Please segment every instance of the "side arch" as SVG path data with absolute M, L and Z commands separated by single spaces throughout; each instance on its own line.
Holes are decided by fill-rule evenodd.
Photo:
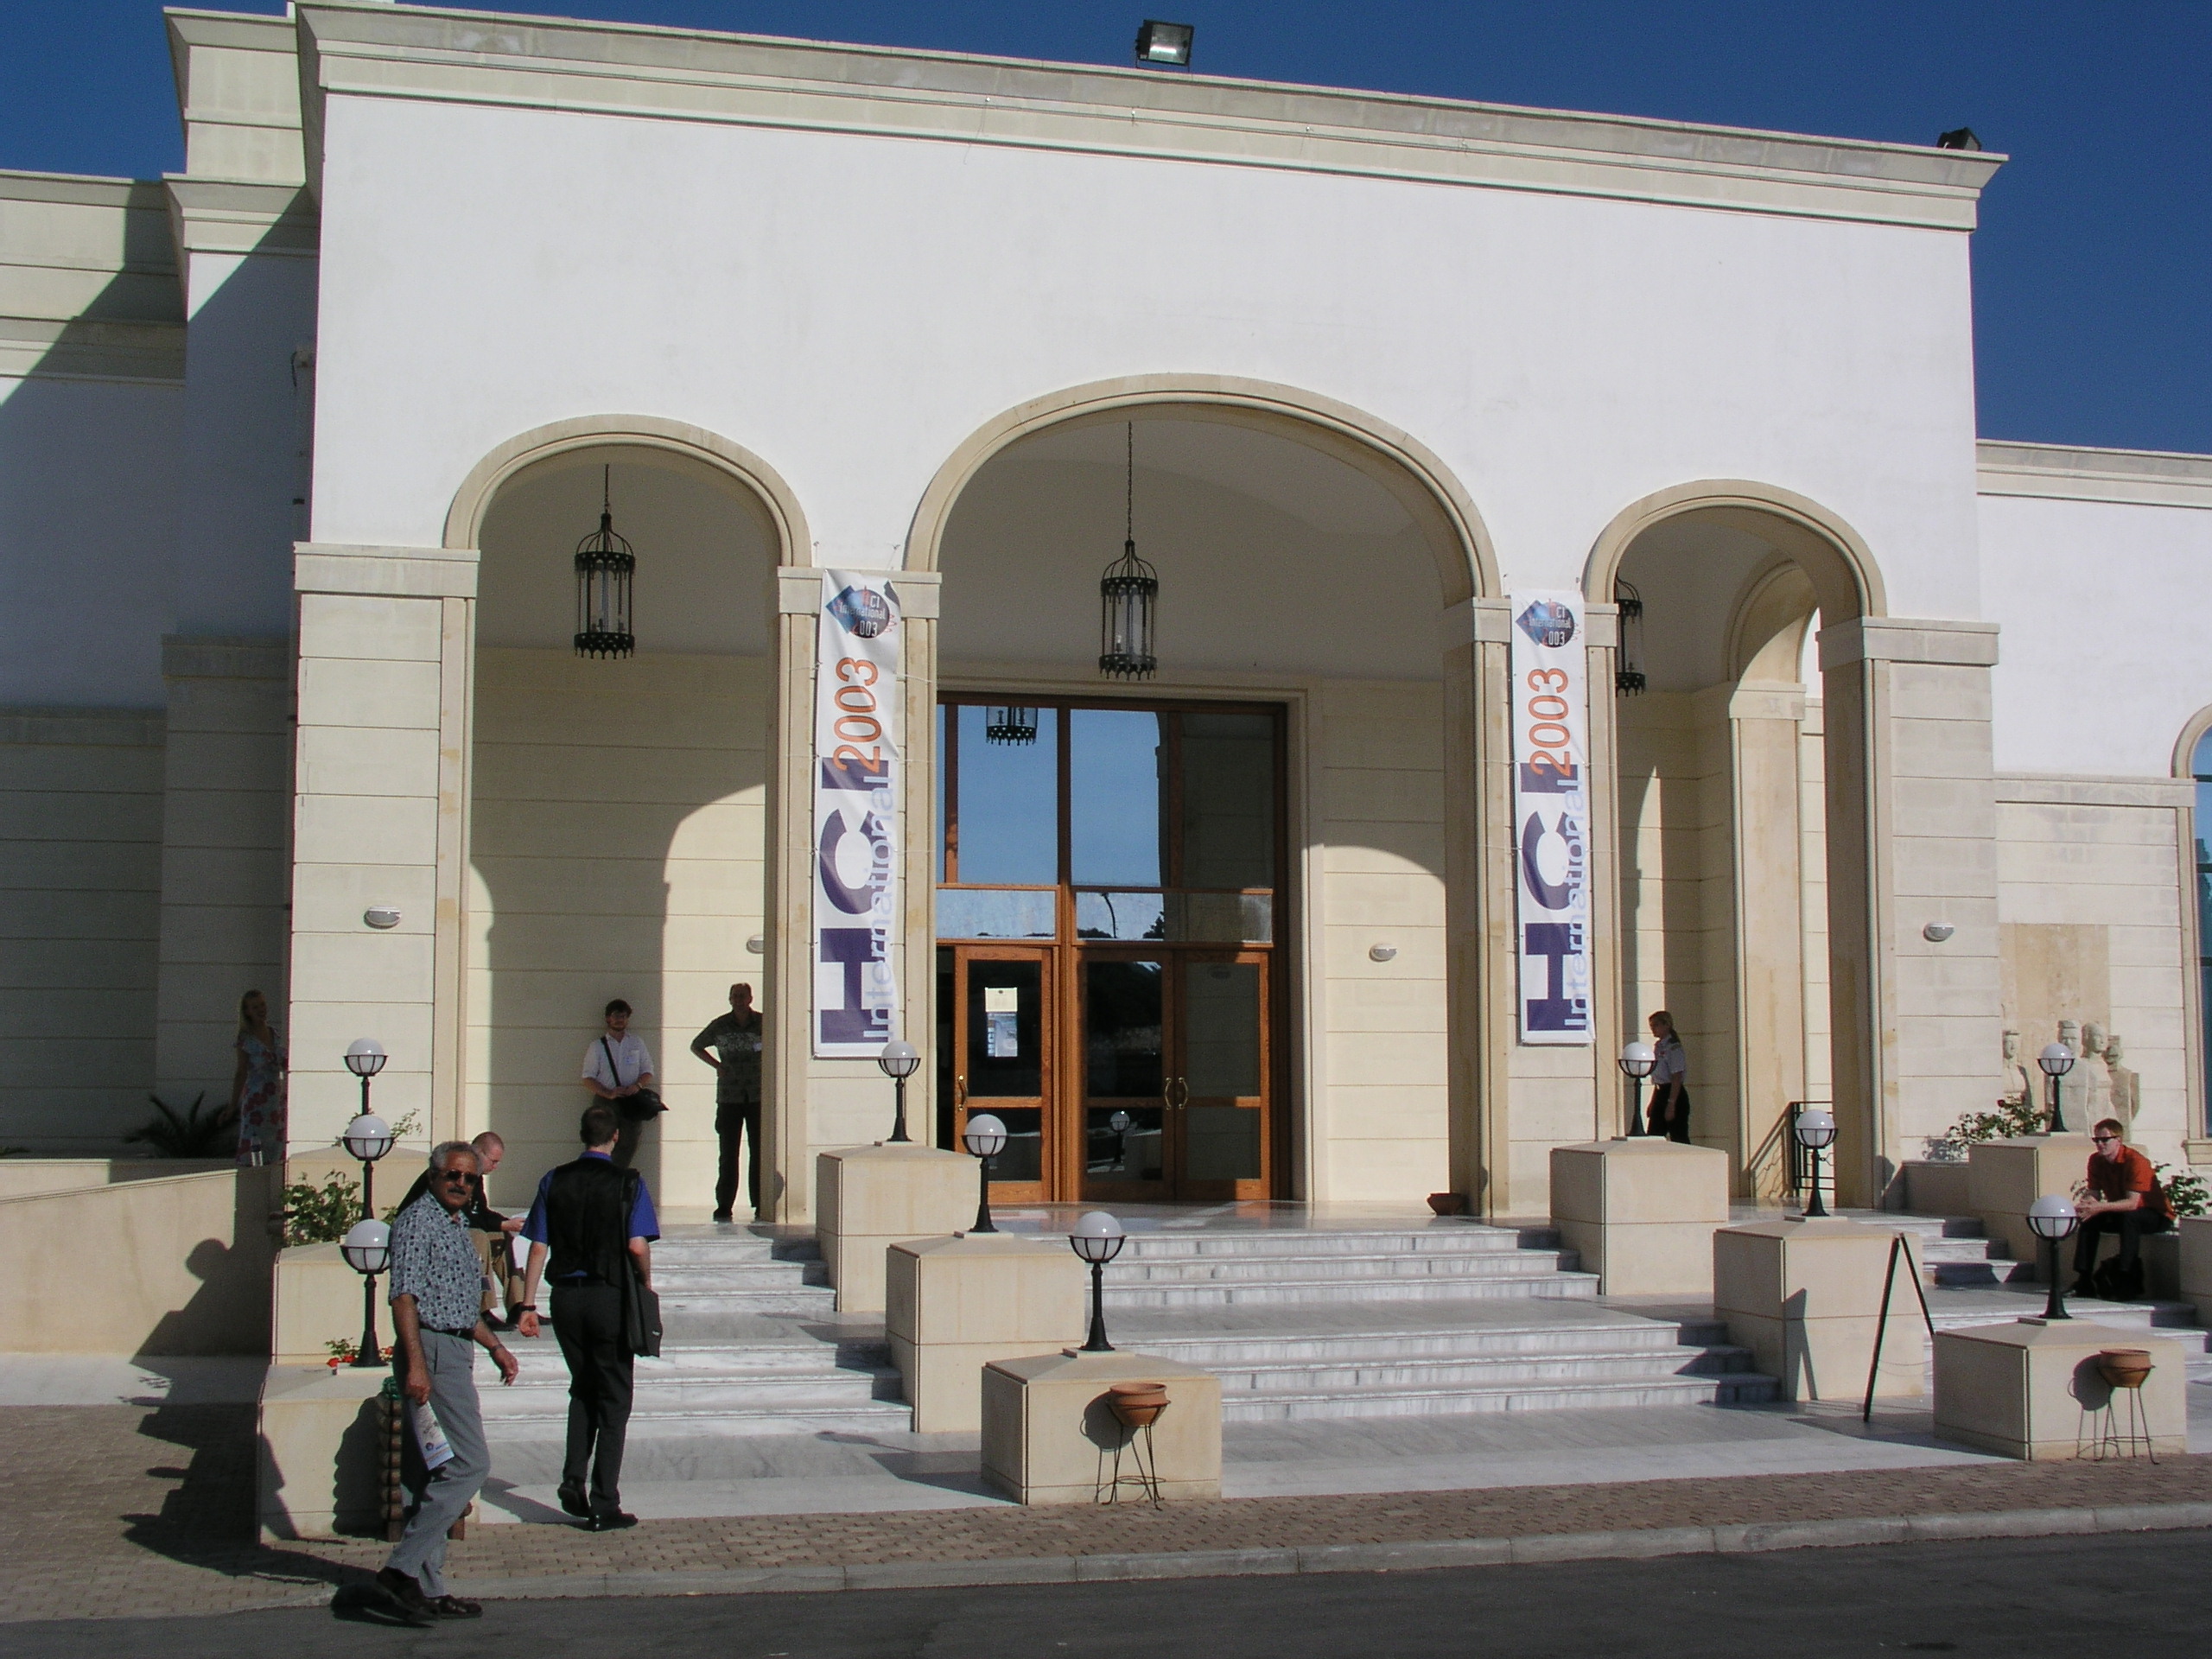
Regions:
M 2183 725 L 2172 756 L 2172 775 L 2177 779 L 2189 779 L 2196 776 L 2194 763 L 2195 751 L 2208 733 L 2212 733 L 2212 706 L 2209 706 L 2196 713 Z
M 1489 534 L 1471 499 L 1440 459 L 1409 435 L 1352 406 L 1300 389 L 1236 377 L 1155 374 L 1115 378 L 1048 394 L 1007 410 L 970 434 L 945 460 L 918 502 L 908 537 L 906 565 L 910 570 L 938 570 L 943 537 L 952 512 L 969 483 L 993 457 L 1022 439 L 1049 428 L 1114 420 L 1132 409 L 1171 407 L 1189 416 L 1268 431 L 1321 449 L 1365 474 L 1393 495 L 1414 519 L 1436 559 L 1445 607 L 1502 593 L 1497 563 Z
M 811 558 L 811 543 L 803 510 L 794 492 L 775 469 L 754 453 L 706 429 L 652 416 L 611 415 L 572 417 L 512 436 L 484 456 L 463 480 L 448 510 L 442 538 L 445 548 L 467 550 L 479 548 L 485 518 L 501 487 L 525 469 L 575 450 L 616 445 L 658 454 L 675 465 L 700 467 L 743 485 L 760 503 L 777 541 L 779 563 L 804 565 Z
M 1582 589 L 1591 602 L 1610 602 L 1621 561 L 1640 536 L 1662 521 L 1688 518 L 1743 531 L 1764 539 L 1798 563 L 1812 582 L 1824 624 L 1887 614 L 1886 595 L 1879 569 L 1866 543 L 1843 518 L 1808 499 L 1772 486 L 1741 480 L 1707 480 L 1678 485 L 1644 497 L 1619 513 L 1599 537 L 1586 563 Z

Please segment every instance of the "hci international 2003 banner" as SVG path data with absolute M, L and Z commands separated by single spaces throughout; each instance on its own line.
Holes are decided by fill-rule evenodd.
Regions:
M 881 573 L 825 571 L 818 627 L 814 755 L 813 1052 L 817 1057 L 872 1058 L 899 1032 L 893 957 L 899 918 L 898 792 L 901 784 L 900 615 L 896 592 Z
M 1571 592 L 1541 592 L 1514 596 L 1510 658 L 1518 1010 L 1521 1041 L 1532 1045 L 1587 1045 L 1592 1041 L 1590 990 L 1586 748 L 1586 649 L 1580 595 Z

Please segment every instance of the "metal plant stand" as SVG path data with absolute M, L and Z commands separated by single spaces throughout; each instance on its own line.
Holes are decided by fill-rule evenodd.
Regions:
M 1107 1448 L 1100 1447 L 1098 1477 L 1094 1496 L 1095 1503 L 1103 1505 L 1119 1503 L 1124 1485 L 1135 1489 L 1155 1508 L 1162 1506 L 1154 1441 L 1154 1424 L 1167 1407 L 1162 1406 L 1154 1417 L 1137 1428 L 1121 1424 L 1122 1433 L 1112 1452 L 1109 1470 Z M 1124 1473 L 1125 1457 L 1129 1465 L 1129 1472 Z

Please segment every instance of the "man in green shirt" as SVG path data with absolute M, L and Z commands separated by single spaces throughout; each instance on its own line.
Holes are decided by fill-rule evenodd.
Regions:
M 691 1052 L 717 1072 L 715 1128 L 721 1145 L 714 1221 L 732 1223 L 741 1138 L 748 1142 L 750 1155 L 747 1175 L 748 1198 L 757 1217 L 760 1199 L 761 1015 L 753 1007 L 752 986 L 739 982 L 729 987 L 730 1012 L 717 1017 L 692 1040 Z

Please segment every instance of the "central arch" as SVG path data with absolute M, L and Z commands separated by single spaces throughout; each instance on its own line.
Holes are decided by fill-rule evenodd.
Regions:
M 969 536 L 956 523 L 985 473 L 1000 480 L 1008 453 L 1050 433 L 1064 460 L 1102 445 L 1074 442 L 1084 430 L 1135 420 L 1141 435 L 1150 423 L 1195 423 L 1241 429 L 1327 458 L 1313 464 L 1356 492 L 1379 490 L 1394 505 L 1409 571 L 1419 571 L 1424 553 L 1434 577 L 1414 576 L 1450 621 L 1438 657 L 1429 621 L 1408 615 L 1391 639 L 1406 672 L 1434 690 L 1376 690 L 1376 697 L 1408 696 L 1422 709 L 1421 812 L 1433 812 L 1435 829 L 1419 831 L 1423 851 L 1399 861 L 1434 893 L 1407 934 L 1433 934 L 1435 946 L 1411 949 L 1395 969 L 1387 950 L 1369 959 L 1370 940 L 1359 938 L 1360 974 L 1436 976 L 1433 1038 L 1411 1037 L 1398 1046 L 1419 1053 L 1439 1109 L 1393 1192 L 1450 1185 L 1486 1209 L 1503 1198 L 1503 1089 L 1484 1091 L 1478 1080 L 1503 1077 L 1503 1065 L 1485 1060 L 1497 1024 L 1478 995 L 1487 906 L 1481 889 L 1485 762 L 1492 736 L 1476 710 L 1503 696 L 1503 645 L 1477 643 L 1471 605 L 1502 595 L 1497 557 L 1478 509 L 1442 460 L 1411 435 L 1359 409 L 1295 387 L 1233 377 L 1161 373 L 1102 380 L 1038 397 L 983 423 L 945 457 L 917 505 L 906 548 L 905 569 L 927 580 L 944 572 L 949 541 Z M 1311 938 L 1276 936 L 1292 967 L 1284 978 L 1294 1085 L 1285 1103 L 1286 1144 L 1269 1196 L 1362 1196 L 1383 1177 L 1353 1168 L 1342 1154 L 1342 1125 L 1332 1166 L 1315 1103 L 1332 1090 L 1353 1101 L 1326 1073 L 1323 1039 L 1350 1053 L 1367 1033 L 1338 1027 L 1319 1033 L 1321 985 L 1337 986 L 1338 1021 L 1358 1022 L 1343 1011 L 1362 990 L 1341 963 L 1321 960 L 1323 835 L 1360 834 L 1332 820 L 1324 831 L 1313 800 L 1327 763 L 1319 757 L 1325 697 L 1312 686 L 1351 683 L 1317 669 L 1269 671 L 1255 662 L 1248 673 L 1190 666 L 1153 688 L 1167 701 L 1255 698 L 1279 708 L 1286 736 L 1286 810 L 1298 839 L 1282 874 L 1304 885 L 1277 899 L 1279 915 L 1312 916 Z M 951 624 L 932 619 L 926 652 L 931 683 L 909 691 L 909 797 L 916 832 L 906 836 L 908 889 L 916 942 L 936 940 L 937 843 L 918 809 L 940 788 L 936 743 L 938 658 L 976 602 L 955 579 L 938 602 L 955 616 Z M 962 664 L 946 679 L 944 695 L 956 709 L 995 691 L 1079 702 L 1122 695 L 1068 655 L 1063 640 L 1052 668 Z M 907 1032 L 931 1033 L 950 1053 L 954 1039 L 936 1007 L 940 988 L 916 955 L 906 977 Z M 1313 566 L 1234 565 L 1236 537 L 1208 545 L 1215 584 L 1233 567 L 1260 581 Z M 1262 639 L 1252 653 L 1262 662 L 1293 660 L 1268 657 L 1277 642 Z M 1217 453 L 1253 452 L 1256 440 L 1239 439 Z M 1417 605 L 1414 588 L 1397 586 L 1398 603 Z M 1328 950 L 1344 957 L 1351 947 L 1330 932 Z M 1365 569 L 1338 566 L 1344 581 L 1358 581 Z M 1392 926 L 1377 925 L 1373 944 L 1387 944 Z M 1370 580 L 1403 584 L 1378 569 Z M 1483 1126 L 1494 1111 L 1497 1134 Z

